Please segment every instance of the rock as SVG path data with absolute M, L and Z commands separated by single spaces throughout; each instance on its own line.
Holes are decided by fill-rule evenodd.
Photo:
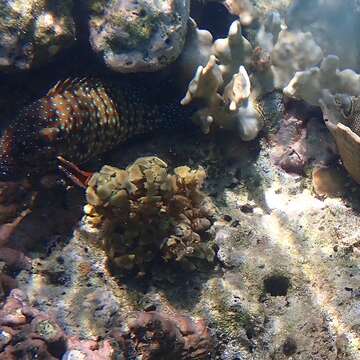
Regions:
M 312 182 L 314 190 L 317 195 L 322 196 L 335 197 L 343 195 L 345 192 L 345 187 L 346 179 L 337 168 L 325 167 L 314 167 L 312 174 Z
M 69 337 L 67 344 L 68 351 L 62 356 L 61 360 L 109 360 L 114 359 L 115 353 L 114 347 L 112 346 L 111 341 L 107 340 L 103 341 L 101 345 L 97 341 L 85 340 L 80 340 L 75 337 Z M 124 359 L 119 351 L 116 351 L 116 358 Z
M 1 18 L 0 29 L 0 70 L 6 71 L 19 70 L 28 70 L 32 68 L 48 62 L 48 60 L 70 45 L 75 41 L 75 26 L 74 21 L 71 15 L 72 7 L 72 0 L 68 0 L 59 2 L 50 2 L 43 0 L 15 0 L 10 2 L 9 1 L 1 2 L 0 7 L 0 14 Z
M 189 1 L 169 0 L 162 2 L 125 0 L 91 0 L 88 7 L 90 15 L 89 25 L 90 31 L 90 42 L 93 49 L 103 60 L 110 69 L 123 73 L 156 71 L 173 62 L 180 54 L 184 45 L 189 14 Z

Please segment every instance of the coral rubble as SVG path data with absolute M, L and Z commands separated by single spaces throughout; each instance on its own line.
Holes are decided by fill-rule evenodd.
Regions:
M 191 259 L 201 259 L 212 261 L 213 251 L 204 238 L 211 225 L 214 210 L 206 197 L 200 190 L 205 177 L 204 169 L 191 170 L 188 166 L 176 167 L 172 175 L 168 172 L 166 163 L 156 157 L 147 157 L 138 159 L 124 170 L 106 166 L 92 176 L 88 183 L 86 194 L 88 204 L 84 208 L 83 229 L 90 234 L 98 231 L 97 239 L 106 250 L 115 265 L 125 270 L 136 270 L 143 273 L 150 262 L 160 254 L 165 261 L 176 261 L 191 269 L 195 267 Z

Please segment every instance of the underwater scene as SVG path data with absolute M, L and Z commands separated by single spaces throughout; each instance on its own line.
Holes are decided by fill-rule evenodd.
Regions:
M 360 0 L 0 0 L 0 360 L 360 360 Z

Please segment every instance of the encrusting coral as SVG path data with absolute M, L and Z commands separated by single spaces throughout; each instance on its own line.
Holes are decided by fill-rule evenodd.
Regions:
M 177 261 L 190 271 L 195 268 L 196 259 L 212 261 L 214 253 L 206 238 L 206 232 L 211 227 L 214 208 L 200 189 L 205 177 L 205 172 L 202 168 L 192 170 L 186 166 L 176 167 L 172 175 L 168 172 L 166 163 L 157 157 L 145 157 L 138 159 L 124 170 L 105 165 L 98 173 L 94 173 L 87 185 L 86 196 L 88 204 L 84 208 L 85 215 L 82 221 L 82 230 L 97 241 L 105 248 L 113 264 L 121 269 L 143 273 L 155 257 L 160 255 L 165 261 Z
M 102 339 L 95 338 L 89 339 L 83 339 L 77 336 L 69 336 L 59 325 L 54 315 L 49 315 L 30 305 L 29 301 L 24 292 L 17 288 L 12 290 L 0 308 L 0 358 L 9 360 L 24 359 L 42 359 L 51 360 L 60 359 L 64 360 L 77 359 L 108 360 L 112 359 L 116 356 L 122 359 L 131 359 L 140 357 L 144 360 L 173 358 L 180 359 L 209 359 L 213 353 L 214 346 L 213 339 L 205 321 L 201 319 L 195 321 L 191 318 L 177 313 L 168 314 L 160 311 L 139 312 L 131 313 L 124 324 L 118 324 Z
M 55 320 L 29 305 L 26 297 L 24 293 L 18 289 L 13 289 L 11 292 L 4 305 L 0 310 L 0 346 L 1 358 L 10 360 L 31 358 L 48 359 L 59 359 L 66 347 L 66 339 L 64 333 Z
M 187 360 L 194 359 L 198 360 L 205 359 L 210 359 L 213 352 L 213 341 L 206 323 L 202 320 L 194 321 L 189 317 L 175 313 L 170 315 L 164 312 L 156 311 L 151 311 L 147 312 L 138 312 L 128 319 L 127 328 L 129 329 L 125 333 L 114 330 L 112 335 L 119 343 L 123 343 L 130 353 L 129 349 L 134 349 L 133 351 L 144 360 L 159 359 L 178 359 Z

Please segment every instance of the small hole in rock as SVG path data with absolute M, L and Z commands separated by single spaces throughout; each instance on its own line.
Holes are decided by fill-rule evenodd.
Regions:
M 287 277 L 279 275 L 274 275 L 264 280 L 264 286 L 266 293 L 270 293 L 271 296 L 283 296 L 287 295 L 288 290 L 290 286 L 290 281 Z
M 248 339 L 251 339 L 255 337 L 256 333 L 254 329 L 252 328 L 250 328 L 246 330 L 246 335 Z
M 297 346 L 296 341 L 292 338 L 288 337 L 285 341 L 283 345 L 283 353 L 287 356 L 289 356 L 295 354 L 297 350 Z

